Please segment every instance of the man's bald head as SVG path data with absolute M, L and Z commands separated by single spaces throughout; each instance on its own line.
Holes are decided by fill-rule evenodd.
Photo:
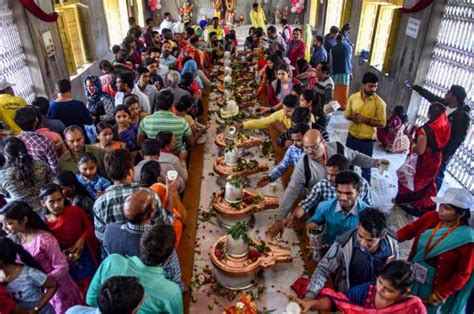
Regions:
M 310 129 L 305 133 L 303 138 L 303 142 L 305 146 L 313 146 L 317 144 L 321 141 L 322 137 L 321 133 L 318 130 L 314 129 Z
M 156 203 L 150 191 L 144 190 L 140 190 L 135 192 L 126 198 L 123 209 L 124 218 L 130 223 L 138 225 L 142 224 L 148 220 L 156 209 Z
M 325 145 L 324 140 L 321 134 L 318 130 L 314 129 L 309 129 L 305 134 L 303 138 L 303 143 L 304 153 L 310 158 L 314 160 L 319 160 L 324 156 L 325 152 Z

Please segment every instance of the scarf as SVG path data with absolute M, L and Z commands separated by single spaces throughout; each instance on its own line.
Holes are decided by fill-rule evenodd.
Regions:
M 90 75 L 89 77 L 88 75 L 84 81 L 85 86 L 89 80 L 94 84 L 95 88 L 95 91 L 92 95 L 86 87 L 86 96 L 88 100 L 88 104 L 87 106 L 90 112 L 96 112 L 97 110 L 96 108 L 101 105 L 102 100 L 104 97 L 109 99 L 113 104 L 114 100 L 109 94 L 108 94 L 102 91 L 102 85 L 100 79 L 96 76 Z
M 198 71 L 198 67 L 196 61 L 191 59 L 187 61 L 186 62 L 183 66 L 182 70 L 181 71 L 181 76 L 182 76 L 186 73 L 190 72 L 191 73 L 195 76 L 194 80 L 198 83 L 200 89 L 203 89 L 204 87 L 203 83 L 199 77 L 199 76 L 196 75 Z
M 436 120 L 426 123 L 425 126 L 429 128 L 433 131 L 435 143 L 436 143 L 438 148 L 441 149 L 445 147 L 448 143 L 450 138 L 451 132 L 451 127 L 449 122 L 447 113 L 443 112 Z

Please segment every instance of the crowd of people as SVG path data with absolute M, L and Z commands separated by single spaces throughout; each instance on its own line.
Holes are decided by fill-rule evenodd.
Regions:
M 161 25 L 155 25 L 153 19 L 147 19 L 143 29 L 130 17 L 130 29 L 123 42 L 112 47 L 113 59 L 100 61 L 100 74 L 87 76 L 84 81 L 87 103 L 74 99 L 70 80 L 64 79 L 57 81 L 55 99 L 38 97 L 29 105 L 14 93 L 12 84 L 0 78 L 0 117 L 3 123 L 0 162 L 0 187 L 2 193 L 0 219 L 5 234 L 0 239 L 0 313 L 182 313 L 184 287 L 177 253 L 188 211 L 180 201 L 192 170 L 187 168 L 187 162 L 193 147 L 207 142 L 207 126 L 197 121 L 203 112 L 203 95 L 211 84 L 211 68 L 227 51 L 236 56 L 238 44 L 235 30 L 215 17 L 211 21 L 203 20 L 194 26 L 189 23 L 177 27 L 167 12 Z M 279 133 L 278 144 L 286 150 L 282 161 L 258 182 L 259 188 L 275 181 L 293 166 L 291 178 L 281 198 L 276 221 L 267 230 L 268 237 L 274 237 L 298 220 L 305 220 L 308 234 L 322 229 L 321 245 L 312 252 L 320 258 L 311 279 L 300 279 L 292 286 L 303 309 L 338 310 L 360 313 L 368 309 L 383 309 L 392 313 L 459 312 L 466 307 L 474 282 L 474 233 L 469 224 L 472 195 L 464 189 L 450 189 L 442 196 L 437 196 L 447 163 L 465 138 L 470 120 L 465 103 L 466 90 L 454 84 L 442 100 L 417 85 L 405 84 L 432 102 L 426 124 L 411 129 L 402 107 L 396 107 L 387 122 L 385 101 L 376 92 L 380 80 L 373 72 L 364 73 L 359 91 L 349 96 L 349 86 L 352 74 L 350 24 L 340 30 L 334 26 L 326 36 L 316 36 L 311 44 L 302 40 L 302 29 L 292 27 L 283 19 L 281 32 L 274 26 L 266 27 L 257 4 L 251 17 L 255 25 L 243 44 L 246 58 L 256 60 L 257 97 L 269 105 L 259 107 L 260 118 L 237 123 L 236 128 L 248 130 L 272 127 Z M 412 166 L 412 178 L 400 172 L 399 191 L 394 203 L 419 219 L 399 230 L 392 230 L 384 213 L 374 207 L 370 185 L 372 168 L 388 168 L 389 160 L 371 158 L 376 135 L 382 147 L 393 152 L 409 150 L 406 167 Z M 350 122 L 347 143 L 330 141 L 326 129 L 330 113 L 339 107 Z M 407 262 L 400 259 L 398 243 L 415 239 Z M 355 165 L 362 168 L 362 176 L 353 171 Z M 324 289 L 330 279 L 335 289 Z M 306 59 L 308 47 L 313 53 Z

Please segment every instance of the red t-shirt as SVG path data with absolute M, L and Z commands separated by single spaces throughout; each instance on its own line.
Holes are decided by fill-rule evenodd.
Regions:
M 17 304 L 11 299 L 7 289 L 2 285 L 0 285 L 0 314 L 7 314 L 11 312 L 14 308 Z

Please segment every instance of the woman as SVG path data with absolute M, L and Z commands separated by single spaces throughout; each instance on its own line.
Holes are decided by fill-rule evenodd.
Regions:
M 288 64 L 282 63 L 277 70 L 277 78 L 272 82 L 267 96 L 268 104 L 273 107 L 274 112 L 282 107 L 281 103 L 284 97 L 290 94 L 295 86 L 302 84 L 297 80 L 292 78 L 291 70 Z
M 57 290 L 57 284 L 55 280 L 49 277 L 42 271 L 40 266 L 31 255 L 27 252 L 19 245 L 15 243 L 10 239 L 2 237 L 0 240 L 0 268 L 4 276 L 1 281 L 3 285 L 5 285 L 8 292 L 23 309 L 29 310 L 28 313 L 53 314 L 55 313 L 53 308 L 49 302 Z M 22 264 L 18 263 L 17 257 L 18 257 Z M 0 313 L 8 313 L 2 311 L 0 307 Z M 11 313 L 20 313 L 12 311 Z
M 287 51 L 287 56 L 290 61 L 291 61 L 291 65 L 295 67 L 297 66 L 297 60 L 300 59 L 305 59 L 306 47 L 305 43 L 301 40 L 301 29 L 297 28 L 296 28 L 294 29 L 293 30 L 293 38 L 289 41 Z
M 186 182 L 188 177 L 188 173 L 185 162 L 184 158 L 181 159 L 173 154 L 176 150 L 176 138 L 173 132 L 167 131 L 162 131 L 157 134 L 156 139 L 158 143 L 160 150 L 160 156 L 158 161 L 171 164 L 176 170 L 184 182 Z
M 137 141 L 138 129 L 138 125 L 131 123 L 131 113 L 127 107 L 123 105 L 118 105 L 115 109 L 116 133 L 117 131 L 118 138 L 121 142 L 126 144 L 127 149 L 133 152 L 138 149 Z
M 297 62 L 298 75 L 296 75 L 296 79 L 298 79 L 305 90 L 313 90 L 318 80 L 316 72 L 316 70 L 309 65 L 309 63 L 304 59 L 298 59 Z
M 440 205 L 439 212 L 434 211 L 426 213 L 417 220 L 399 230 L 397 236 L 400 242 L 414 239 L 409 258 L 415 265 L 421 276 L 415 283 L 413 290 L 415 294 L 424 300 L 429 313 L 436 313 L 438 309 L 443 313 L 461 313 L 469 297 L 470 292 L 474 286 L 473 270 L 474 266 L 474 230 L 469 226 L 470 208 L 473 204 L 472 195 L 464 189 L 449 188 L 443 197 L 432 197 L 433 201 Z
M 93 118 L 95 124 L 96 124 L 102 121 L 107 122 L 112 122 L 114 119 L 114 99 L 108 94 L 103 91 L 100 79 L 96 76 L 89 76 L 85 79 L 86 95 L 88 100 L 87 107 Z
M 306 89 L 302 91 L 301 95 L 299 97 L 299 104 L 301 108 L 306 108 L 310 109 L 314 119 L 316 123 L 311 123 L 310 127 L 317 130 L 321 132 L 325 141 L 329 141 L 329 135 L 326 130 L 327 124 L 327 118 L 322 107 L 315 104 L 315 98 L 316 96 L 314 91 Z
M 144 164 L 141 170 L 140 177 L 142 185 L 149 188 L 157 193 L 160 198 L 162 204 L 165 208 L 170 201 L 173 206 L 173 210 L 174 218 L 173 225 L 176 235 L 175 249 L 179 246 L 182 235 L 184 217 L 186 217 L 186 210 L 180 200 L 179 194 L 178 193 L 179 183 L 176 179 L 174 183 L 169 183 L 163 184 L 160 175 L 161 170 L 159 162 L 151 160 Z
M 203 82 L 197 74 L 198 70 L 198 66 L 195 60 L 189 57 L 185 57 L 183 61 L 183 67 L 180 73 L 182 77 L 185 73 L 189 73 L 193 74 L 194 81 L 197 85 L 200 91 L 204 88 Z
M 67 201 L 72 205 L 83 209 L 89 218 L 93 221 L 93 208 L 94 202 L 92 197 L 82 185 L 78 181 L 76 176 L 73 172 L 69 171 L 64 171 L 56 175 L 53 179 L 53 183 L 57 184 L 62 188 L 62 192 Z
M 51 181 L 52 176 L 52 172 L 48 165 L 44 161 L 34 160 L 28 153 L 26 146 L 23 141 L 15 137 L 8 137 L 3 143 L 3 154 L 5 158 L 5 164 L 0 171 L 0 188 L 8 193 L 7 201 L 21 200 L 27 202 L 37 213 L 41 213 L 42 208 L 40 200 L 38 196 L 40 187 Z
M 416 166 L 415 164 L 416 171 L 413 179 L 414 187 L 412 191 L 406 182 L 402 182 L 399 178 L 399 190 L 395 200 L 395 203 L 411 214 L 416 216 L 420 216 L 424 213 L 435 208 L 435 204 L 430 198 L 436 195 L 437 191 L 435 183 L 435 179 L 441 164 L 442 150 L 447 144 L 450 137 L 451 129 L 445 107 L 441 104 L 436 102 L 431 104 L 428 113 L 429 121 L 422 127 L 416 130 L 414 139 L 406 132 L 410 139 L 410 143 L 411 151 L 408 157 L 413 159 L 417 155 Z
M 135 125 L 139 125 L 139 124 L 144 117 L 148 115 L 148 113 L 144 112 L 141 111 L 141 108 L 138 97 L 135 95 L 126 95 L 124 99 L 124 104 L 130 112 L 130 120 L 131 124 Z
M 408 118 L 402 106 L 396 106 L 393 111 L 391 117 L 388 119 L 385 128 L 377 128 L 377 139 L 385 150 L 392 152 L 406 151 L 409 145 L 409 140 L 403 132 L 404 126 L 407 122 Z M 407 142 L 407 144 L 403 146 L 403 142 Z
M 126 147 L 125 143 L 118 141 L 113 141 L 114 134 L 112 126 L 106 122 L 102 121 L 97 124 L 96 128 L 97 132 L 97 138 L 98 142 L 92 145 L 94 146 L 103 149 L 107 151 L 112 151 L 122 149 Z
M 44 272 L 58 283 L 58 289 L 56 293 L 50 301 L 56 313 L 65 313 L 67 309 L 75 305 L 82 303 L 82 297 L 79 289 L 68 272 L 69 268 L 67 260 L 61 251 L 57 240 L 49 231 L 46 225 L 27 203 L 20 201 L 15 201 L 8 204 L 0 210 L 0 221 L 4 224 L 4 229 L 17 243 L 22 245 L 25 250 L 32 255 L 39 264 Z
M 266 58 L 266 66 L 260 72 L 260 82 L 259 87 L 257 91 L 256 97 L 259 97 L 263 92 L 267 92 L 270 84 L 272 82 L 277 78 L 277 73 L 276 68 L 277 70 L 281 63 L 281 59 L 275 54 L 272 54 Z
M 111 84 L 115 79 L 115 75 L 113 65 L 107 60 L 102 60 L 99 64 L 99 68 L 102 74 L 100 77 L 100 79 L 102 87 L 102 91 L 108 94 L 112 97 L 115 97 L 116 93 L 117 92 L 112 89 Z
M 377 278 L 377 283 L 368 283 L 356 286 L 351 289 L 345 294 L 336 292 L 329 288 L 323 289 L 320 294 L 321 298 L 314 300 L 302 300 L 296 297 L 295 300 L 302 308 L 303 313 L 311 310 L 328 311 L 334 312 L 339 310 L 343 313 L 360 314 L 372 313 L 413 314 L 422 314 L 426 313 L 425 307 L 419 298 L 411 296 L 411 287 L 415 280 L 415 271 L 410 263 L 404 261 L 399 260 L 388 263 Z
M 189 113 L 192 117 L 196 118 L 203 113 L 203 109 L 200 98 L 201 99 L 202 94 L 198 86 L 194 80 L 194 76 L 192 73 L 188 72 L 189 73 L 186 73 L 181 76 L 181 80 L 178 86 L 182 89 L 186 91 L 193 96 L 194 100 L 194 102 L 190 112 Z
M 82 208 L 75 206 L 67 205 L 66 200 L 59 185 L 51 183 L 45 186 L 41 189 L 40 196 L 46 209 L 45 222 L 48 227 L 50 232 L 55 236 L 61 249 L 65 254 L 69 262 L 69 273 L 81 288 L 82 292 L 85 294 L 99 264 L 99 244 L 94 235 L 94 227 Z

